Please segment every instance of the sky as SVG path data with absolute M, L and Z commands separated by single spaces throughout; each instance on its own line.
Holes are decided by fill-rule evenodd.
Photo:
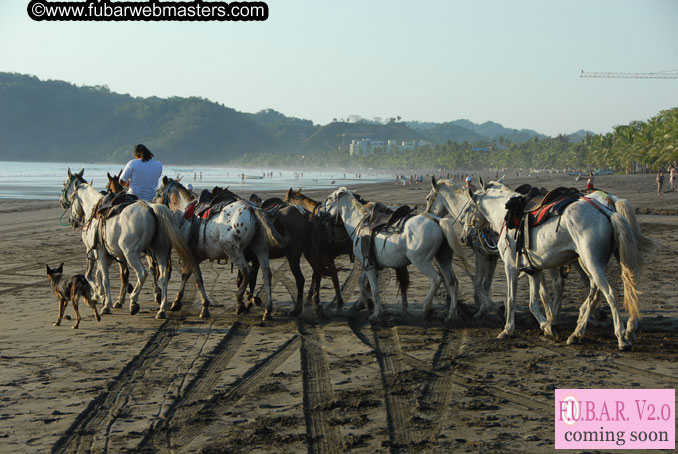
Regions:
M 403 120 L 441 122 L 464 118 L 479 123 L 491 120 L 516 129 L 529 128 L 550 136 L 585 129 L 598 133 L 610 131 L 613 126 L 650 118 L 664 109 L 678 107 L 678 79 L 580 79 L 580 71 L 647 72 L 678 70 L 678 0 L 457 1 L 345 0 L 268 0 L 269 20 L 259 22 L 35 22 L 27 15 L 28 0 L 0 0 L 0 71 L 35 75 L 41 79 L 63 80 L 79 85 L 107 85 L 112 91 L 145 97 L 200 96 L 247 113 L 269 108 L 321 124 L 355 115 L 370 119 L 401 116 Z

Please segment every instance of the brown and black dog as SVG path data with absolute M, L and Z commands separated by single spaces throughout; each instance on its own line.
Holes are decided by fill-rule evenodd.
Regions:
M 46 269 L 52 290 L 59 300 L 59 305 L 58 318 L 52 325 L 59 326 L 64 315 L 64 312 L 69 300 L 72 302 L 73 308 L 76 314 L 76 321 L 72 328 L 77 329 L 81 319 L 78 309 L 78 301 L 80 297 L 83 297 L 89 306 L 93 309 L 96 320 L 100 322 L 101 318 L 92 299 L 92 288 L 83 274 L 71 275 L 63 275 L 63 262 L 56 268 L 52 269 L 46 264 Z

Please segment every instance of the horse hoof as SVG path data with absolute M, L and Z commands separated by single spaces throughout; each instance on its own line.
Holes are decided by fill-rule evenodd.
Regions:
M 548 336 L 553 338 L 555 335 L 553 331 L 553 328 L 551 324 L 549 324 L 543 327 L 543 331 L 544 335 Z
M 65 319 L 70 321 L 71 320 L 71 316 L 67 315 L 64 315 L 64 317 Z
M 566 342 L 567 345 L 572 345 L 580 342 L 580 338 L 574 335 L 574 334 L 569 336 Z
M 236 315 L 240 315 L 245 313 L 248 312 L 244 305 L 241 304 L 236 307 Z
M 55 322 L 54 321 L 53 326 L 60 326 L 60 322 Z
M 100 322 L 101 320 L 101 316 L 98 314 L 96 314 L 96 318 L 97 322 Z
M 123 306 L 122 302 L 118 301 L 119 302 L 114 303 L 113 308 L 114 308 L 118 309 L 123 307 Z
M 170 310 L 171 311 L 177 311 L 181 310 L 182 305 L 181 301 L 176 301 L 171 305 Z
M 199 318 L 204 319 L 206 319 L 210 317 L 210 314 L 208 309 L 204 308 L 203 310 L 202 308 Z
M 273 318 L 270 313 L 266 312 L 262 318 L 262 321 L 269 321 L 273 320 Z
M 74 325 L 73 324 L 72 329 L 78 329 L 78 325 Z
M 100 312 L 102 314 L 110 314 L 112 313 L 110 308 L 106 306 L 105 307 L 104 306 Z
M 433 310 L 429 309 L 424 311 L 424 318 L 425 320 L 429 320 L 432 318 L 433 314 Z M 405 311 L 404 314 L 402 315 L 405 315 Z
M 631 351 L 632 347 L 633 346 L 629 343 L 624 343 L 626 344 L 619 345 L 619 350 L 623 352 L 630 351 Z
M 165 311 L 158 311 L 155 317 L 157 319 L 166 319 L 167 317 L 167 316 Z
M 134 315 L 139 312 L 140 308 L 140 307 L 137 303 L 133 303 L 130 307 L 130 314 L 133 315 Z
M 506 339 L 510 337 L 510 335 L 504 330 L 498 334 L 496 338 L 501 340 Z
M 253 301 L 256 306 L 259 307 L 262 305 L 262 300 L 260 297 L 256 296 L 252 297 L 250 297 L 250 300 Z

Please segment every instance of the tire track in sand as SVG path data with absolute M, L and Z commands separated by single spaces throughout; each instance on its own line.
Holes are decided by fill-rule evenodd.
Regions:
M 99 394 L 75 420 L 71 426 L 57 441 L 52 449 L 52 453 L 72 453 L 107 452 L 109 438 L 97 436 L 103 428 L 109 428 L 116 419 L 128 401 L 139 381 L 139 377 L 150 370 L 153 361 L 169 344 L 177 329 L 182 323 L 186 315 L 176 317 L 165 321 L 147 342 L 141 350 L 122 370 L 109 384 L 107 390 Z
M 322 328 L 315 326 L 299 324 L 299 330 L 302 335 L 301 340 L 301 355 L 303 382 L 304 415 L 306 423 L 309 453 L 344 453 L 340 428 L 329 423 L 329 413 L 328 409 L 333 399 L 333 391 L 330 379 L 330 373 L 328 359 L 324 349 L 325 340 Z
M 186 446 L 206 431 L 212 423 L 212 417 L 224 414 L 240 400 L 266 379 L 292 355 L 299 347 L 301 343 L 301 335 L 295 334 L 264 359 L 259 361 L 231 386 L 228 391 L 217 393 L 197 408 L 191 410 L 196 417 L 188 422 L 191 429 L 182 431 L 176 436 L 172 436 L 172 442 L 176 445 L 171 448 L 173 452 L 181 447 Z M 151 452 L 158 452 L 167 449 L 166 446 L 158 451 Z
M 356 336 L 364 343 L 373 349 L 380 368 L 387 415 L 387 424 L 389 432 L 390 446 L 390 452 L 398 452 L 402 449 L 406 449 L 415 441 L 415 433 L 410 422 L 412 409 L 407 396 L 393 391 L 393 386 L 396 382 L 398 373 L 402 371 L 402 354 L 397 333 L 393 328 L 380 328 L 372 327 L 372 343 L 356 324 L 348 322 L 351 328 Z
M 244 343 L 252 327 L 237 321 L 231 327 L 228 332 L 213 349 L 208 360 L 204 362 L 195 376 L 185 389 L 183 394 L 173 401 L 161 416 L 161 419 L 148 430 L 145 436 L 137 447 L 138 450 L 151 449 L 154 453 L 163 450 L 172 450 L 172 438 L 180 440 L 188 438 L 183 432 L 188 430 L 192 431 L 191 421 L 196 417 L 200 407 L 198 403 L 210 396 L 223 371 Z

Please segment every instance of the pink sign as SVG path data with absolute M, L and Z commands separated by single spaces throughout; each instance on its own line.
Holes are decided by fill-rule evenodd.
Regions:
M 555 389 L 555 449 L 675 449 L 675 389 Z

